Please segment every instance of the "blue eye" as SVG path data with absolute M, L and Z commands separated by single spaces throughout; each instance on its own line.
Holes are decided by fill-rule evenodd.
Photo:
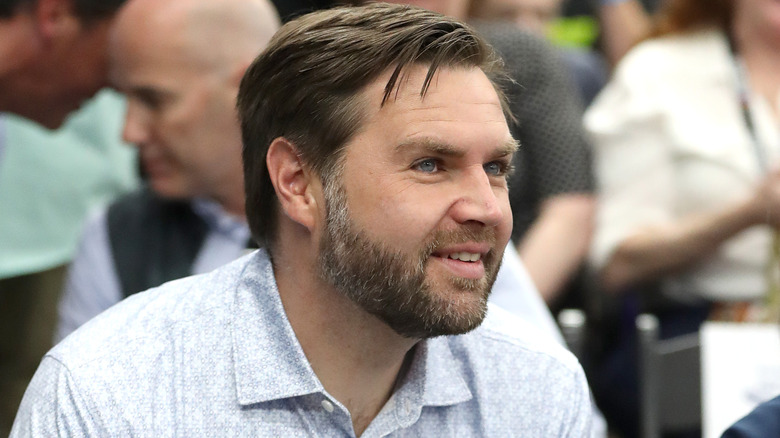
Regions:
M 423 172 L 430 173 L 435 172 L 438 168 L 436 160 L 432 159 L 425 159 L 418 162 L 415 166 L 416 169 Z
M 485 171 L 488 175 L 500 176 L 504 174 L 505 167 L 502 163 L 496 162 L 491 162 L 484 165 L 483 167 Z

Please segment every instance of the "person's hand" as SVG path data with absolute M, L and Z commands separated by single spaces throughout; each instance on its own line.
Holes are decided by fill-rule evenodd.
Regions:
M 751 205 L 756 222 L 769 225 L 776 229 L 780 229 L 780 169 L 776 169 L 767 174 L 767 175 L 758 187 L 752 199 Z

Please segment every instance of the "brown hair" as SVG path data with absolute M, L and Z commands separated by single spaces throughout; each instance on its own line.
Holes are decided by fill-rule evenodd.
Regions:
M 243 77 L 238 94 L 238 110 L 242 128 L 247 219 L 254 238 L 262 245 L 272 246 L 277 214 L 277 199 L 266 165 L 266 153 L 274 138 L 283 137 L 294 144 L 304 163 L 312 168 L 326 184 L 338 168 L 345 145 L 362 123 L 364 103 L 360 94 L 361 90 L 384 72 L 392 68 L 392 74 L 386 85 L 382 105 L 391 99 L 408 66 L 415 64 L 429 65 L 427 76 L 420 93 L 424 96 L 437 69 L 444 66 L 479 67 L 492 81 L 508 115 L 506 100 L 498 85 L 507 79 L 500 59 L 476 32 L 465 24 L 439 14 L 413 7 L 377 3 L 359 7 L 341 7 L 305 15 L 284 25 L 272 39 L 265 51 L 254 61 Z
M 655 37 L 667 35 L 684 33 L 708 27 L 715 27 L 728 32 L 733 18 L 733 0 L 665 0 L 661 4 L 655 16 L 653 28 L 650 36 Z

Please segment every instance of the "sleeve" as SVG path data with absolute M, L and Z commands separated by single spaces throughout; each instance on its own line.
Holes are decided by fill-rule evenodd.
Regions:
M 114 264 L 109 242 L 107 224 L 107 210 L 102 209 L 88 220 L 82 234 L 76 255 L 68 270 L 62 295 L 58 308 L 59 318 L 57 329 L 55 333 L 55 342 L 59 342 L 76 329 L 104 310 L 121 301 L 122 295 Z
M 666 223 L 673 219 L 673 209 L 675 197 L 672 146 L 662 95 L 669 94 L 662 87 L 652 66 L 654 57 L 643 51 L 640 46 L 623 60 L 611 81 L 605 88 L 585 115 L 584 124 L 592 140 L 599 199 L 594 237 L 591 252 L 591 260 L 595 267 L 602 267 L 622 241 L 642 227 Z
M 10 434 L 10 438 L 35 437 L 93 437 L 110 436 L 93 419 L 87 407 L 86 401 L 79 392 L 67 368 L 53 357 L 46 356 L 42 361 L 28 388 L 25 393 Z

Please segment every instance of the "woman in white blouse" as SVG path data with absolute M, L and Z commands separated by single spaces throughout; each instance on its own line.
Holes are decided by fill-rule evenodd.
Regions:
M 658 313 L 662 338 L 696 331 L 714 308 L 731 310 L 727 315 L 740 320 L 750 305 L 764 302 L 780 264 L 780 239 L 775 237 L 780 225 L 780 2 L 776 0 L 671 0 L 661 3 L 654 35 L 632 49 L 620 62 L 610 82 L 586 113 L 585 124 L 595 147 L 595 169 L 601 195 L 591 258 L 605 291 L 620 294 L 653 283 L 656 307 L 642 310 Z M 626 370 L 616 361 L 605 378 L 609 390 L 631 393 L 614 380 L 615 374 Z M 636 414 L 636 405 L 623 399 L 614 403 L 627 418 Z M 626 365 L 634 349 L 624 345 L 622 351 Z M 610 414 L 609 403 L 601 402 L 606 414 Z
M 780 224 L 780 2 L 773 0 L 667 0 L 660 12 L 657 36 L 635 47 L 619 66 L 612 81 L 586 114 L 585 123 L 596 147 L 597 171 L 602 196 L 592 257 L 606 291 L 620 292 L 648 281 L 660 280 L 662 294 L 680 303 L 749 301 L 762 300 L 768 289 L 766 270 L 774 251 L 773 237 Z

